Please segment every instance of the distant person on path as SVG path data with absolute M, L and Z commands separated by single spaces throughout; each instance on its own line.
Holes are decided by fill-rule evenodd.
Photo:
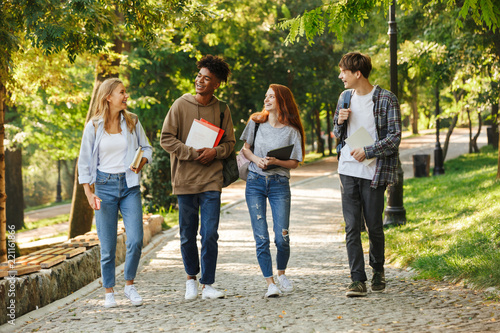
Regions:
M 289 183 L 290 169 L 297 168 L 299 164 L 304 158 L 305 135 L 299 114 L 298 108 L 292 93 L 287 87 L 276 84 L 271 84 L 265 96 L 263 110 L 252 115 L 240 139 L 246 142 L 241 151 L 250 162 L 245 194 L 251 220 L 256 247 L 257 259 L 268 287 L 265 297 L 278 297 L 281 292 L 290 292 L 294 290 L 294 286 L 285 274 L 290 255 L 290 242 L 289 229 L 291 196 Z M 267 199 L 270 203 L 273 219 L 274 240 L 277 248 L 276 260 L 280 289 L 276 285 L 273 275 L 272 260 L 270 250 L 270 240 L 266 215 Z M 289 159 L 282 160 L 272 157 L 267 157 L 267 153 L 271 150 L 284 147 L 290 145 L 294 145 Z M 257 132 L 255 137 L 256 126 Z
M 334 118 L 334 135 L 339 138 L 342 131 L 346 131 L 345 137 L 349 137 L 363 126 L 374 140 L 374 144 L 352 149 L 346 143 L 341 151 L 338 167 L 340 177 L 343 215 L 345 220 L 346 244 L 352 282 L 348 288 L 346 297 L 367 296 L 365 265 L 360 234 L 365 221 L 370 241 L 369 263 L 373 270 L 371 285 L 372 292 L 383 292 L 386 286 L 384 269 L 385 253 L 385 244 L 383 226 L 384 194 L 387 185 L 394 184 L 397 180 L 398 149 L 401 139 L 401 126 L 400 107 L 396 96 L 391 92 L 370 83 L 368 78 L 372 68 L 371 60 L 368 55 L 355 52 L 344 55 L 339 63 L 340 71 L 339 77 L 344 83 L 345 88 L 353 90 L 349 108 L 343 108 L 345 90 L 340 96 Z M 370 164 L 363 164 L 364 160 L 375 158 Z
M 214 95 L 215 90 L 220 87 L 222 82 L 226 82 L 230 72 L 229 66 L 223 59 L 216 56 L 208 55 L 196 63 L 199 71 L 194 83 L 196 94 L 185 94 L 173 103 L 164 121 L 161 136 L 161 146 L 170 154 L 171 162 L 171 174 L 173 194 L 177 195 L 179 208 L 179 223 L 182 258 L 187 275 L 185 300 L 195 300 L 198 296 L 197 275 L 200 271 L 200 258 L 197 245 L 197 236 L 199 224 L 201 224 L 201 269 L 202 299 L 224 298 L 226 294 L 211 287 L 215 280 L 215 276 L 218 253 L 218 228 L 219 224 L 223 178 L 222 169 L 222 160 L 229 156 L 235 145 L 234 129 L 229 108 L 225 108 L 222 125 L 220 119 L 220 102 Z M 226 131 L 217 147 L 196 149 L 185 144 L 193 121 L 202 118 Z
M 104 81 L 99 88 L 96 95 L 96 106 L 91 120 L 85 125 L 78 163 L 79 183 L 83 185 L 90 206 L 94 209 L 98 236 L 100 241 L 102 284 L 105 289 L 105 307 L 115 307 L 117 304 L 114 297 L 115 275 L 115 259 L 117 236 L 118 211 L 121 212 L 126 230 L 126 255 L 124 275 L 126 282 L 124 293 L 134 306 L 142 305 L 142 299 L 135 288 L 134 283 L 142 250 L 143 240 L 143 229 L 142 208 L 140 186 L 141 169 L 152 158 L 152 150 L 138 117 L 126 110 L 128 95 L 122 81 L 116 78 L 112 78 Z M 144 151 L 141 162 L 137 169 L 130 167 L 139 145 Z M 95 184 L 95 195 L 92 191 L 90 185 Z

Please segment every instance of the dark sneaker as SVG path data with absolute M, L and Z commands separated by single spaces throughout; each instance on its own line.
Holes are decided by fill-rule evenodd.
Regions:
M 356 281 L 355 281 L 350 284 L 346 293 L 347 298 L 348 297 L 362 297 L 367 295 L 367 289 L 365 283 L 366 282 Z
M 384 271 L 373 271 L 373 275 L 371 284 L 371 288 L 372 292 L 382 292 L 385 290 L 386 286 L 385 275 Z

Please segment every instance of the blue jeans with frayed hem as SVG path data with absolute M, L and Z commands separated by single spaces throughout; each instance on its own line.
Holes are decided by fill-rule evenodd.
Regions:
M 253 172 L 249 172 L 247 179 L 246 192 L 245 191 L 247 205 L 249 210 L 254 237 L 256 244 L 256 252 L 259 265 L 265 278 L 273 277 L 272 260 L 270 250 L 270 240 L 266 215 L 267 199 L 271 207 L 274 233 L 275 234 L 274 241 L 277 248 L 277 253 L 276 258 L 278 270 L 286 270 L 290 255 L 289 232 L 291 201 L 291 195 L 288 177 L 277 175 L 263 176 Z

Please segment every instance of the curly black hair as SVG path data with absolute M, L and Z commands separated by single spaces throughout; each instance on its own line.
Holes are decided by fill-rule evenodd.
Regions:
M 224 60 L 223 58 L 217 56 L 213 56 L 209 54 L 198 61 L 197 64 L 198 69 L 206 68 L 218 78 L 222 82 L 227 82 L 227 78 L 231 73 L 229 66 Z

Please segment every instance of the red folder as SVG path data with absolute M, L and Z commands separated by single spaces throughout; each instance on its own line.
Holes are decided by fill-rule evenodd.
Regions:
M 210 126 L 207 127 L 209 127 L 216 131 L 218 130 L 218 134 L 214 144 L 214 147 L 216 147 L 219 143 L 221 139 L 224 132 L 224 130 L 220 128 L 219 128 L 206 120 L 202 118 L 200 121 Z

